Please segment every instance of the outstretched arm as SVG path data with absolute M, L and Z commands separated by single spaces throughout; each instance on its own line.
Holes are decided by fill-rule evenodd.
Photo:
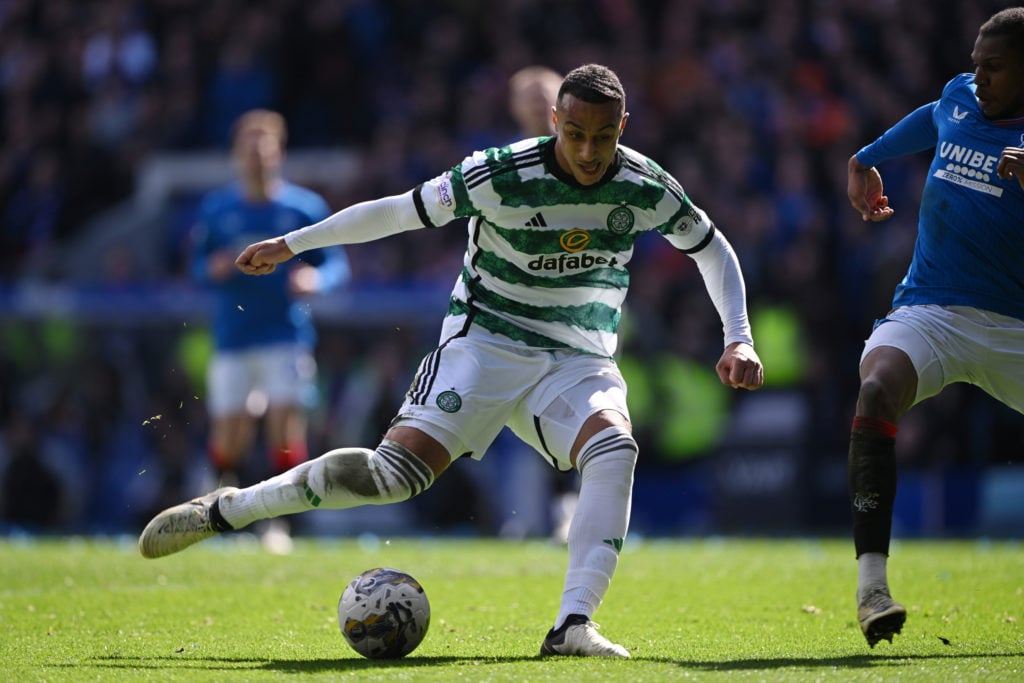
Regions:
M 277 264 L 285 262 L 297 254 L 313 249 L 331 246 L 366 242 L 408 230 L 426 227 L 416 207 L 414 196 L 415 189 L 403 194 L 360 203 L 348 207 L 315 224 L 292 231 L 283 236 L 252 244 L 245 248 L 235 261 L 237 267 L 245 274 L 260 275 L 272 272 Z
M 861 216 L 864 221 L 878 222 L 888 219 L 894 214 L 894 210 L 888 206 L 888 197 L 883 194 L 883 184 L 879 171 L 874 167 L 868 167 L 864 165 L 853 154 L 848 161 L 848 198 L 853 207 Z

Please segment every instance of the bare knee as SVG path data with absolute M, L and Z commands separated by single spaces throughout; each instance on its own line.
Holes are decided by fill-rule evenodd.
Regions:
M 897 401 L 894 394 L 885 382 L 874 376 L 870 376 L 861 381 L 857 404 L 857 414 L 862 416 L 871 417 L 892 421 L 901 414 L 897 406 Z
M 871 352 L 862 364 L 861 373 L 861 382 L 857 403 L 857 415 L 882 419 L 895 422 L 912 406 L 917 390 L 917 375 L 912 363 L 905 353 L 892 347 L 881 347 Z
M 443 445 L 435 439 L 418 428 L 399 425 L 390 428 L 384 438 L 398 443 L 429 467 L 436 478 L 450 465 L 451 456 Z
M 615 410 L 601 410 L 588 418 L 584 423 L 572 446 L 570 454 L 570 462 L 575 467 L 577 463 L 577 459 L 580 451 L 594 435 L 610 427 L 620 427 L 628 433 L 632 432 L 630 421 L 621 413 Z

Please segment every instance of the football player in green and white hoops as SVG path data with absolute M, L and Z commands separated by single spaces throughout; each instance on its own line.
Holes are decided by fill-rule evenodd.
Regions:
M 628 649 L 603 637 L 592 620 L 609 586 L 628 527 L 637 444 L 632 436 L 624 381 L 614 360 L 621 309 L 630 279 L 626 267 L 638 235 L 654 229 L 696 262 L 724 326 L 724 351 L 715 369 L 724 385 L 753 390 L 763 385 L 763 368 L 753 346 L 740 267 L 730 244 L 703 211 L 691 203 L 676 180 L 645 156 L 618 144 L 628 118 L 624 90 L 614 71 L 590 63 L 573 70 L 563 79 L 552 114 L 556 133 L 474 153 L 454 168 L 406 193 L 353 205 L 318 223 L 247 247 L 235 261 L 241 272 L 260 276 L 310 248 L 365 242 L 412 229 L 437 229 L 459 217 L 470 218 L 467 251 L 453 290 L 437 348 L 423 359 L 394 421 L 377 448 L 339 448 L 266 481 L 244 489 L 224 488 L 163 511 L 146 526 L 138 542 L 145 557 L 165 556 L 223 531 L 242 528 L 256 521 L 318 508 L 336 509 L 403 501 L 422 492 L 459 456 L 480 458 L 505 424 L 559 470 L 578 469 L 582 481 L 568 540 L 569 559 L 559 612 L 541 647 L 541 655 L 629 657 Z

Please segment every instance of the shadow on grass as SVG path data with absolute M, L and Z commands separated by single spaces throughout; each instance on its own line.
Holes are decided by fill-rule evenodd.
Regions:
M 797 657 L 738 659 L 722 661 L 689 661 L 665 658 L 652 658 L 648 660 L 675 664 L 683 668 L 711 672 L 768 670 L 790 668 L 814 669 L 819 668 L 844 668 L 848 669 L 899 666 L 926 661 L 979 659 L 994 658 L 1024 658 L 1022 652 L 956 653 L 951 652 L 947 654 L 921 654 L 877 655 L 868 654 L 821 658 Z M 644 660 L 642 656 L 636 659 Z
M 137 670 L 185 669 L 239 671 L 252 670 L 307 674 L 323 672 L 354 671 L 369 669 L 378 670 L 390 668 L 403 669 L 461 664 L 498 664 L 542 660 L 537 656 L 473 657 L 452 656 L 424 657 L 409 656 L 398 659 L 379 659 L 351 658 L 296 660 L 269 660 L 256 658 L 202 657 L 183 655 L 179 657 L 151 657 L 139 658 L 119 656 L 97 657 L 90 660 L 93 666 L 114 669 Z
M 179 669 L 212 670 L 255 670 L 285 673 L 311 673 L 346 671 L 394 669 L 408 669 L 418 667 L 437 667 L 461 664 L 502 664 L 531 661 L 547 661 L 535 655 L 492 657 L 441 656 L 435 657 L 408 657 L 390 660 L 373 660 L 350 657 L 331 659 L 291 660 L 269 660 L 253 658 L 183 656 L 179 657 L 154 657 L 138 658 L 113 656 L 93 658 L 94 665 L 114 669 L 139 670 Z M 823 658 L 791 657 L 740 659 L 717 661 L 690 661 L 673 658 L 636 656 L 634 660 L 665 663 L 696 671 L 714 672 L 801 669 L 844 668 L 849 669 L 901 666 L 928 661 L 998 658 L 1023 658 L 1024 654 L 1019 652 L 957 653 L 946 654 L 856 655 Z

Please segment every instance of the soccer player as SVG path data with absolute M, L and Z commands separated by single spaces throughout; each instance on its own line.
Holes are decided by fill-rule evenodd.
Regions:
M 875 325 L 861 355 L 859 392 L 849 446 L 849 483 L 854 544 L 858 563 L 858 620 L 870 647 L 901 632 L 907 610 L 891 598 L 886 571 L 897 477 L 894 444 L 899 419 L 909 408 L 955 382 L 971 382 L 1013 409 L 1024 413 L 1024 280 L 1020 277 L 1024 256 L 1024 7 L 999 11 L 981 26 L 972 54 L 975 74 L 960 74 L 948 82 L 938 100 L 918 108 L 848 160 L 848 194 L 851 203 L 865 221 L 883 221 L 893 216 L 877 165 L 889 159 L 934 147 L 934 157 L 923 189 L 915 250 L 908 272 L 895 291 L 892 311 Z
M 251 488 L 224 488 L 161 512 L 144 528 L 138 543 L 144 557 L 166 556 L 222 531 L 241 528 L 257 520 L 310 510 L 403 501 L 426 490 L 456 457 L 480 457 L 506 423 L 555 468 L 580 472 L 581 489 L 568 540 L 568 564 L 559 612 L 541 647 L 541 655 L 629 657 L 628 650 L 600 635 L 591 619 L 608 589 L 627 532 L 637 445 L 631 434 L 624 382 L 614 360 L 620 311 L 630 278 L 626 266 L 638 236 L 653 229 L 695 260 L 724 326 L 724 350 L 715 368 L 724 385 L 754 390 L 764 383 L 761 363 L 753 348 L 740 265 L 727 240 L 670 175 L 645 156 L 618 144 L 627 120 L 624 90 L 615 72 L 591 63 L 571 71 L 561 83 L 553 118 L 557 134 L 474 153 L 452 169 L 403 194 L 353 205 L 314 225 L 245 247 L 235 263 L 246 274 L 263 275 L 308 249 L 371 240 L 413 229 L 437 230 L 457 217 L 470 218 L 464 265 L 455 282 L 437 348 L 424 357 L 398 414 L 377 448 L 339 448 Z
M 238 174 L 237 180 L 204 196 L 192 234 L 190 270 L 195 281 L 213 290 L 215 301 L 211 327 L 215 350 L 207 371 L 207 409 L 212 419 L 207 451 L 221 483 L 238 483 L 243 464 L 256 442 L 259 419 L 263 420 L 265 445 L 269 453 L 269 468 L 277 474 L 308 459 L 306 410 L 316 398 L 314 356 L 315 332 L 303 296 L 338 286 L 348 279 L 349 267 L 342 247 L 310 251 L 292 266 L 265 278 L 250 278 L 239 273 L 233 262 L 245 244 L 280 235 L 323 219 L 331 212 L 322 196 L 281 178 L 287 133 L 285 120 L 278 112 L 255 110 L 242 114 L 233 128 L 231 155 Z M 260 537 L 270 552 L 285 553 L 291 548 L 288 532 L 283 520 L 264 526 Z

